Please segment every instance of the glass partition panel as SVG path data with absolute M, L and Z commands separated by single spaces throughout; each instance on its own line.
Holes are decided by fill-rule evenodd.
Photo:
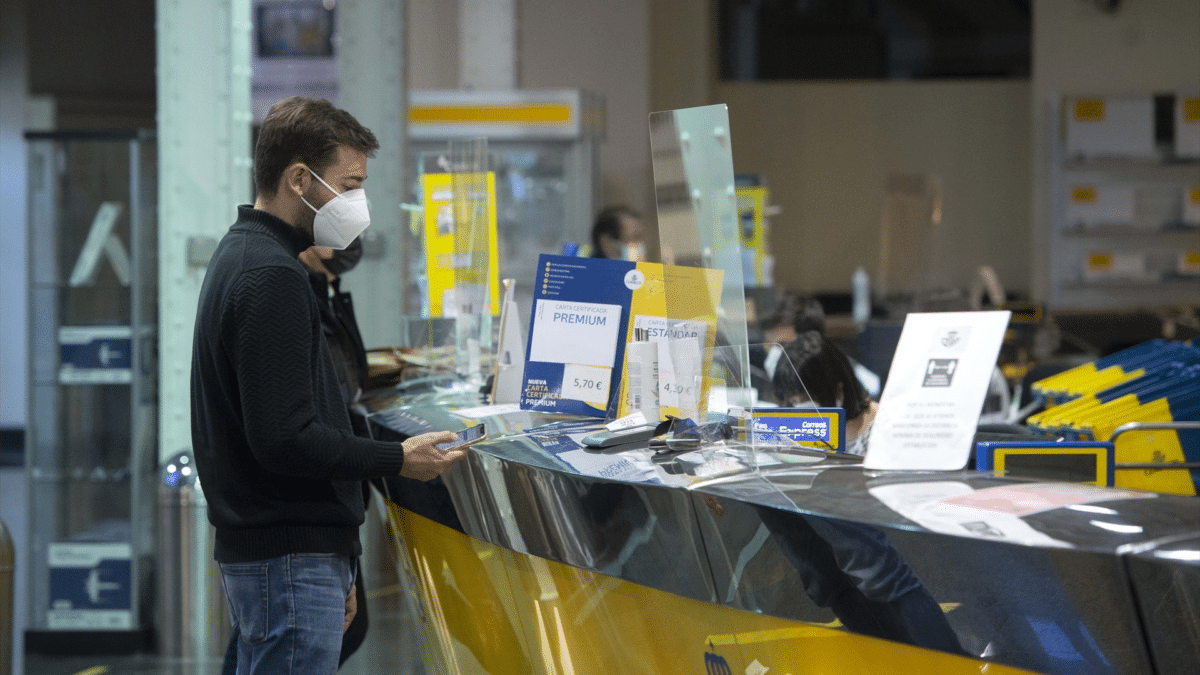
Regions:
M 727 109 L 724 104 L 652 113 L 649 124 L 662 260 L 665 265 L 710 269 L 716 273 L 707 277 L 674 273 L 664 274 L 665 316 L 670 358 L 659 366 L 664 405 L 679 409 L 679 416 L 703 423 L 709 410 L 709 393 L 719 378 L 714 363 L 714 347 L 724 347 L 726 366 L 739 373 L 748 373 L 747 331 L 741 249 L 737 226 L 736 198 Z M 725 406 L 747 408 L 751 402 L 744 387 L 725 387 Z
M 453 246 L 451 266 L 454 271 L 453 301 L 444 305 L 444 314 L 452 305 L 456 326 L 456 371 L 476 390 L 482 382 L 484 375 L 483 355 L 491 352 L 492 339 L 491 322 L 493 310 L 491 279 L 495 272 L 492 268 L 492 251 L 489 233 L 494 219 L 488 170 L 487 139 L 479 139 L 450 142 L 452 168 L 451 175 L 452 211 Z
M 708 400 L 708 422 L 700 426 L 702 430 L 716 428 L 721 434 L 702 432 L 709 442 L 727 434 L 727 442 L 722 444 L 730 457 L 721 471 L 714 467 L 714 475 L 743 473 L 776 464 L 817 461 L 821 456 L 812 453 L 840 452 L 846 447 L 844 414 L 833 406 L 823 407 L 818 385 L 807 386 L 797 370 L 794 359 L 804 363 L 820 358 L 813 345 L 798 341 L 785 346 L 775 343 L 717 347 L 713 350 L 713 381 Z M 747 406 L 729 405 L 729 400 L 750 401 Z M 722 420 L 729 425 L 727 430 L 719 427 Z M 743 355 L 749 356 L 746 364 L 741 361 Z
M 28 626 L 32 630 L 135 630 L 147 621 L 140 598 L 148 583 L 154 546 L 153 517 L 158 420 L 156 176 L 157 154 L 153 132 L 35 132 L 27 135 L 30 347 L 28 390 L 29 408 L 26 453 L 30 521 L 28 555 L 30 597 Z M 78 571 L 65 561 L 103 555 L 95 568 L 99 581 L 95 597 L 73 598 L 62 578 Z

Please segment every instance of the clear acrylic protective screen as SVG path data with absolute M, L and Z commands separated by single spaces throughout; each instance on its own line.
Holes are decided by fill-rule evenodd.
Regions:
M 799 354 L 793 344 L 766 343 L 737 346 L 722 346 L 714 349 L 712 366 L 713 382 L 721 382 L 710 389 L 708 403 L 710 424 L 720 414 L 727 414 L 733 438 L 710 450 L 706 459 L 715 465 L 709 470 L 712 478 L 756 472 L 765 467 L 784 464 L 791 466 L 817 463 L 822 460 L 825 453 L 845 451 L 846 443 L 844 421 L 826 410 L 820 410 L 813 391 L 805 384 L 791 359 Z M 748 406 L 729 405 L 729 400 L 749 401 Z M 744 363 L 740 360 L 744 352 L 749 359 Z
M 781 345 L 748 345 L 747 313 L 728 112 L 724 104 L 651 113 L 649 122 L 661 257 L 664 267 L 663 289 L 669 334 L 670 363 L 660 363 L 664 407 L 675 403 L 681 417 L 689 417 L 699 424 L 734 412 L 734 437 L 723 444 L 731 472 L 757 471 L 761 463 L 755 448 L 772 455 L 786 454 L 795 450 L 832 449 L 828 441 L 797 442 L 775 435 L 753 433 L 752 409 L 796 403 L 813 411 L 816 407 Z M 678 268 L 703 268 L 713 272 L 700 276 Z M 773 381 L 777 373 L 788 390 L 776 391 Z M 769 372 L 765 355 L 772 354 Z M 762 461 L 774 461 L 763 454 Z
M 662 387 L 667 407 L 674 403 L 681 416 L 704 422 L 710 408 L 706 403 L 713 386 L 725 386 L 714 377 L 714 348 L 725 348 L 725 357 L 738 373 L 748 371 L 746 309 L 727 106 L 722 104 L 652 113 L 649 122 L 661 257 L 665 270 L 662 284 L 669 341 L 670 363 L 660 363 L 660 374 L 667 370 Z M 741 388 L 727 388 L 726 405 L 746 408 L 752 403 Z M 699 274 L 673 270 L 669 266 L 710 269 L 716 274 Z
M 454 280 L 456 371 L 473 387 L 478 388 L 493 365 L 484 361 L 492 356 L 491 257 L 489 230 L 491 204 L 488 195 L 488 160 L 487 139 L 450 141 L 454 230 Z

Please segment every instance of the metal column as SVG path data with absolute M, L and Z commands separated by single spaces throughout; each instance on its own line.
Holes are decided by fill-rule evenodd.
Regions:
M 160 443 L 157 456 L 161 464 L 190 446 L 190 369 L 193 328 L 198 298 L 207 263 L 205 254 L 236 220 L 236 205 L 250 202 L 252 189 L 251 169 L 250 44 L 251 23 L 250 0 L 212 0 L 204 3 L 185 0 L 157 0 L 157 41 L 159 165 L 158 251 L 159 259 Z M 189 649 L 176 649 L 176 655 L 202 659 L 221 656 L 225 639 L 204 633 L 211 613 L 223 611 L 224 597 L 209 584 L 206 603 L 193 607 L 188 617 L 165 613 L 155 618 L 160 636 L 177 636 Z M 212 566 L 209 547 L 183 547 L 180 552 L 192 560 L 159 560 L 160 564 L 178 564 L 168 577 L 178 576 L 182 571 Z M 197 527 L 208 526 L 201 512 Z M 201 542 L 210 538 L 193 532 Z M 189 586 L 198 580 L 188 577 Z
M 250 0 L 215 0 L 200 3 L 183 0 L 156 0 L 159 148 L 160 376 L 160 461 L 190 445 L 190 409 L 189 386 L 192 334 L 197 301 L 206 267 L 197 260 L 189 261 L 189 245 L 201 250 L 206 242 L 219 239 L 236 218 L 236 205 L 249 202 L 251 189 L 250 34 Z

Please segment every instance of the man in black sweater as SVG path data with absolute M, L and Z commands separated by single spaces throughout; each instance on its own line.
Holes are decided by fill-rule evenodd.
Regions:
M 192 437 L 198 472 L 216 534 L 215 552 L 239 637 L 238 673 L 336 673 L 343 631 L 353 616 L 355 558 L 362 553 L 357 531 L 364 518 L 361 480 L 398 475 L 419 480 L 432 480 L 466 455 L 461 451 L 440 451 L 435 444 L 454 440 L 453 432 L 426 433 L 394 444 L 355 437 L 322 328 L 318 304 L 298 255 L 312 244 L 343 249 L 370 223 L 361 187 L 367 176 L 367 159 L 379 147 L 374 135 L 349 114 L 324 101 L 293 97 L 276 104 L 263 122 L 255 152 L 256 203 L 238 208 L 238 218 L 213 253 L 200 296 L 194 336 L 192 372 Z

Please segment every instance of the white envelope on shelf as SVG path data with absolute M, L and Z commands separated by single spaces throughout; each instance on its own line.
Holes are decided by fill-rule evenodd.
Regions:
M 1070 185 L 1067 199 L 1066 222 L 1068 228 L 1090 229 L 1102 227 L 1130 227 L 1134 221 L 1136 196 L 1135 187 L 1128 185 L 1097 183 L 1075 183 Z
M 1144 251 L 1124 251 L 1106 250 L 1089 252 L 1084 260 L 1083 277 L 1084 281 L 1099 281 L 1111 279 L 1125 279 L 1132 280 L 1148 278 L 1147 257 Z
M 1109 157 L 1155 159 L 1154 102 L 1152 95 L 1120 97 L 1079 97 L 1067 99 L 1065 113 L 1067 126 L 1066 141 L 1066 155 L 1069 160 Z

